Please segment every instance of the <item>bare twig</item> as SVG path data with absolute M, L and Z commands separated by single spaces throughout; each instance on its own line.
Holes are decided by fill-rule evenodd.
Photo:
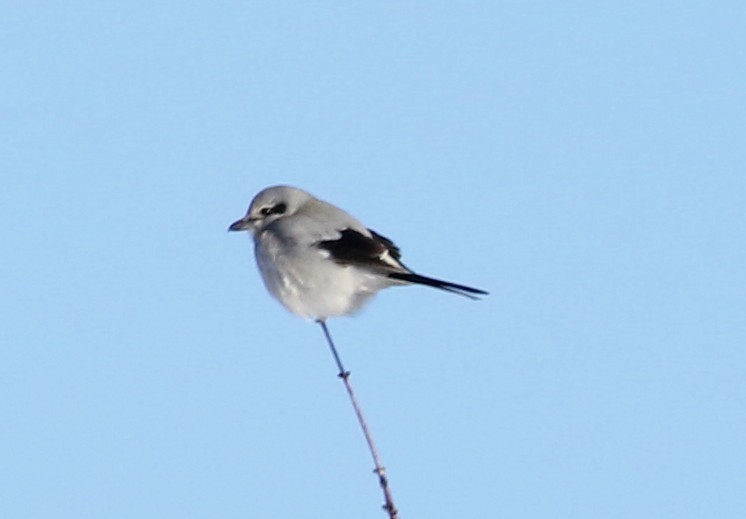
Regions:
M 378 477 L 380 486 L 383 492 L 385 503 L 383 507 L 388 514 L 390 519 L 398 519 L 398 512 L 394 504 L 385 470 L 381 462 L 374 442 L 369 430 L 366 422 L 349 381 L 350 372 L 345 370 L 339 356 L 326 324 L 324 320 L 317 320 L 323 331 L 339 371 L 338 376 L 342 379 L 366 441 L 375 466 L 374 472 Z

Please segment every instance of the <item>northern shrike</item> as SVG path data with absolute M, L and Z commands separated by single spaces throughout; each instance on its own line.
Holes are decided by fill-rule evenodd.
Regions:
M 230 231 L 248 230 L 253 234 L 256 260 L 266 288 L 277 299 L 291 312 L 299 316 L 323 322 L 326 318 L 347 315 L 356 311 L 379 290 L 396 285 L 422 284 L 472 298 L 488 293 L 482 290 L 417 274 L 400 262 L 400 250 L 391 240 L 369 229 L 348 213 L 295 187 L 280 185 L 264 189 L 254 197 L 245 216 L 229 226 Z

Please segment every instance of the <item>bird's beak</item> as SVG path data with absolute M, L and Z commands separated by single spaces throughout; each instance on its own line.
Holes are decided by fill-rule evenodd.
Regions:
M 252 224 L 252 220 L 247 216 L 243 218 L 236 221 L 229 226 L 228 231 L 242 231 L 246 230 L 250 228 Z

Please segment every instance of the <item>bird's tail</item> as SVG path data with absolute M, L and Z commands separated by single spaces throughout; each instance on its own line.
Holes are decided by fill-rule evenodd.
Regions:
M 467 286 L 441 280 L 424 276 L 410 272 L 402 273 L 398 272 L 394 272 L 387 275 L 390 278 L 415 284 L 419 284 L 432 287 L 473 299 L 479 299 L 476 295 L 488 295 L 486 291 Z

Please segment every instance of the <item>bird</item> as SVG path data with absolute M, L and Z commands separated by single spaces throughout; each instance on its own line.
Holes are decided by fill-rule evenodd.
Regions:
M 311 319 L 323 324 L 327 318 L 351 315 L 361 309 L 378 291 L 392 286 L 423 285 L 475 299 L 489 293 L 483 290 L 418 274 L 402 263 L 400 249 L 388 238 L 368 228 L 349 213 L 299 188 L 287 185 L 278 185 L 264 188 L 253 198 L 245 215 L 230 225 L 228 231 L 248 231 L 253 235 L 255 259 L 266 289 L 290 312 L 305 319 Z

